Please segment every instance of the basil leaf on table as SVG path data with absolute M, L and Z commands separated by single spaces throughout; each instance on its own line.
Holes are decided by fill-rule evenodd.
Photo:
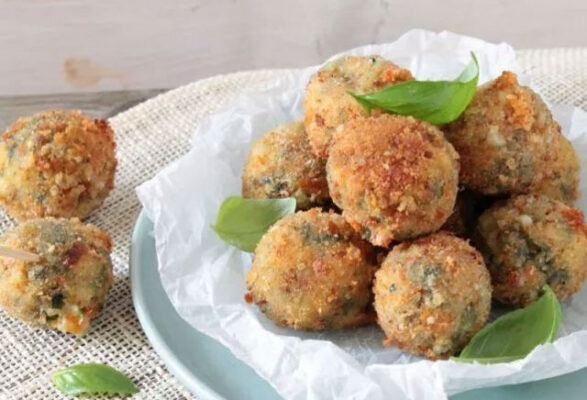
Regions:
M 471 54 L 472 58 L 470 63 L 454 81 L 406 81 L 391 85 L 379 91 L 364 94 L 350 93 L 369 113 L 373 108 L 379 108 L 388 113 L 413 116 L 418 119 L 435 124 L 444 124 L 456 120 L 463 112 L 472 100 L 478 84 L 479 72 L 478 62 L 474 54 Z
M 88 363 L 84 364 L 79 364 L 63 369 L 56 371 L 51 378 L 53 385 L 61 392 L 68 395 L 89 394 L 93 393 L 98 394 L 133 394 L 139 391 L 130 379 L 120 372 L 113 368 L 105 364 L 95 363 Z
M 295 212 L 296 204 L 295 198 L 268 199 L 245 199 L 239 196 L 233 196 L 225 199 L 220 208 L 217 217 L 215 225 L 211 226 L 221 239 L 230 244 L 242 250 L 249 252 L 253 252 L 258 242 L 272 224 L 287 215 Z
M 561 306 L 554 293 L 548 285 L 543 288 L 544 293 L 538 300 L 524 308 L 507 313 L 486 326 L 478 332 L 463 350 L 460 355 L 452 360 L 467 362 L 491 363 L 508 362 L 523 358 L 537 346 L 546 343 L 552 342 L 555 338 L 561 322 Z

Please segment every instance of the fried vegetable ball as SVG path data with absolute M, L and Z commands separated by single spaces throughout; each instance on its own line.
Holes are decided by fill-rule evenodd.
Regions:
M 113 186 L 114 175 L 116 166 L 114 134 L 107 122 L 103 120 L 91 120 L 77 111 L 48 111 L 17 120 L 2 136 L 0 143 L 0 202 L 8 214 L 20 220 L 47 216 L 84 218 L 101 205 Z
M 576 152 L 571 142 L 561 134 L 556 135 L 557 146 L 559 150 L 556 158 L 549 167 L 547 175 L 539 182 L 537 186 L 532 188 L 531 193 L 538 195 L 544 195 L 571 205 L 579 198 L 579 179 L 580 163 Z
M 387 338 L 383 344 L 396 345 L 407 352 L 433 359 L 446 358 L 459 352 L 485 324 L 489 315 L 491 304 L 491 286 L 489 274 L 484 264 L 481 254 L 465 241 L 446 232 L 440 232 L 409 242 L 405 242 L 393 248 L 375 275 L 374 291 L 377 319 Z
M 31 252 L 39 256 L 39 261 L 25 261 L 4 257 L 0 259 L 0 306 L 10 315 L 34 326 L 53 328 L 67 333 L 82 334 L 88 330 L 91 322 L 101 311 L 113 282 L 112 262 L 110 258 L 111 240 L 108 234 L 91 225 L 84 225 L 77 219 L 64 219 L 44 218 L 25 221 L 14 229 L 7 231 L 0 240 L 0 244 L 6 246 Z
M 372 56 L 348 56 L 337 59 L 323 66 L 310 80 L 307 86 L 304 100 L 305 124 L 311 146 L 315 154 L 320 157 L 326 158 L 334 131 L 340 126 L 355 117 L 368 115 L 361 105 L 347 92 L 366 93 L 382 89 L 392 84 L 414 79 L 410 72 L 379 56 Z
M 352 226 L 374 245 L 386 247 L 394 240 L 404 240 L 438 230 L 445 222 L 453 210 L 458 189 L 459 162 L 457 153 L 436 127 L 410 117 L 382 114 L 349 121 L 340 131 L 336 132 L 327 165 L 327 178 L 332 199 L 343 211 L 343 215 Z
M 520 86 L 514 73 L 505 71 L 501 76 L 479 88 L 471 103 L 460 118 L 446 127 L 447 137 L 461 156 L 461 183 L 466 187 L 488 195 L 526 193 L 544 177 L 549 168 L 549 164 L 557 155 L 556 136 L 561 131 L 541 97 L 528 87 Z
M 582 212 L 563 203 L 543 196 L 521 195 L 495 205 L 481 215 L 474 237 L 475 246 L 482 252 L 492 277 L 495 299 L 502 303 L 515 306 L 525 306 L 539 298 L 543 285 L 548 284 L 561 300 L 570 296 L 581 288 L 587 275 L 587 229 Z
M 369 244 L 361 240 L 349 224 L 338 214 L 322 212 L 318 208 L 285 217 L 272 226 L 257 245 L 253 264 L 247 275 L 247 285 L 249 292 L 245 297 L 247 301 L 256 303 L 262 312 L 279 326 L 285 326 L 300 330 L 311 330 L 337 329 L 360 326 L 373 322 L 375 316 L 369 309 L 371 302 L 371 283 L 375 267 L 372 262 L 372 250 Z
M 325 170 L 325 161 L 317 158 L 311 151 L 302 121 L 297 121 L 277 127 L 268 132 L 253 144 L 246 162 L 242 179 L 242 193 L 245 198 L 271 198 L 294 197 L 297 202 L 297 209 L 307 209 L 311 207 L 325 204 L 329 199 Z

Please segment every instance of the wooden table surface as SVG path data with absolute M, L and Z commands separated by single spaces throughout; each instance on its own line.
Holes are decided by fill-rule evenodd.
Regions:
M 259 0 L 139 0 L 122 1 L 118 0 L 0 0 L 0 95 L 20 95 L 148 89 L 155 87 L 177 87 L 205 77 L 243 70 L 299 67 L 316 64 L 343 50 L 366 44 L 391 42 L 410 29 L 421 28 L 439 32 L 445 30 L 477 37 L 496 43 L 505 41 L 517 48 L 549 48 L 565 46 L 587 46 L 585 23 L 587 4 L 586 0 L 447 0 L 441 1 L 419 0 L 299 0 L 286 2 Z
M 90 116 L 96 118 L 108 118 L 137 104 L 168 90 L 166 89 L 151 89 L 149 90 L 136 90 L 90 93 L 81 93 L 46 95 L 18 96 L 0 96 L 0 131 L 4 131 L 7 127 L 19 117 L 29 115 L 43 110 L 56 109 L 78 109 Z

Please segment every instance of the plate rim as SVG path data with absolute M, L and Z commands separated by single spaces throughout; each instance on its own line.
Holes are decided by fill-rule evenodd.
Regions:
M 154 321 L 146 310 L 144 296 L 146 295 L 139 289 L 138 278 L 135 277 L 139 274 L 139 267 L 137 263 L 139 246 L 136 244 L 140 239 L 141 234 L 146 228 L 146 223 L 149 219 L 142 207 L 135 218 L 131 237 L 129 251 L 129 273 L 131 290 L 132 302 L 140 324 L 143 331 L 153 349 L 176 379 L 192 393 L 206 399 L 215 400 L 229 400 L 222 396 L 211 387 L 191 372 L 189 367 L 182 362 L 168 346 L 159 331 Z

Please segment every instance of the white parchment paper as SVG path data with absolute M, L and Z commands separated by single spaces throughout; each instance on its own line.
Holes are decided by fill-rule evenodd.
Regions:
M 260 92 L 244 94 L 228 109 L 205 120 L 194 134 L 190 151 L 137 189 L 140 200 L 154 224 L 159 270 L 164 289 L 180 315 L 194 327 L 224 344 L 239 358 L 251 366 L 287 399 L 446 399 L 448 395 L 475 388 L 536 380 L 566 373 L 587 366 L 584 350 L 587 346 L 587 290 L 583 290 L 563 305 L 564 315 L 560 336 L 555 343 L 539 347 L 525 359 L 507 364 L 487 365 L 460 364 L 452 361 L 430 361 L 407 355 L 394 348 L 384 348 L 381 344 L 384 335 L 376 326 L 334 333 L 302 333 L 276 327 L 253 306 L 244 302 L 246 272 L 251 264 L 251 256 L 224 244 L 209 227 L 214 221 L 219 206 L 225 197 L 240 193 L 240 178 L 243 165 L 252 142 L 270 128 L 302 116 L 302 98 L 307 80 L 317 67 L 294 71 Z M 409 32 L 393 43 L 361 47 L 346 53 L 360 55 L 379 54 L 409 69 L 418 79 L 453 79 L 470 60 L 470 52 L 474 51 L 480 61 L 480 82 L 496 77 L 503 69 L 516 70 L 515 52 L 508 44 L 490 44 L 480 40 L 445 32 L 439 34 L 418 30 Z M 581 190 L 586 194 L 587 172 L 587 113 L 562 105 L 552 105 L 553 112 L 578 150 L 582 161 Z M 577 205 L 585 211 L 587 204 L 583 196 Z

